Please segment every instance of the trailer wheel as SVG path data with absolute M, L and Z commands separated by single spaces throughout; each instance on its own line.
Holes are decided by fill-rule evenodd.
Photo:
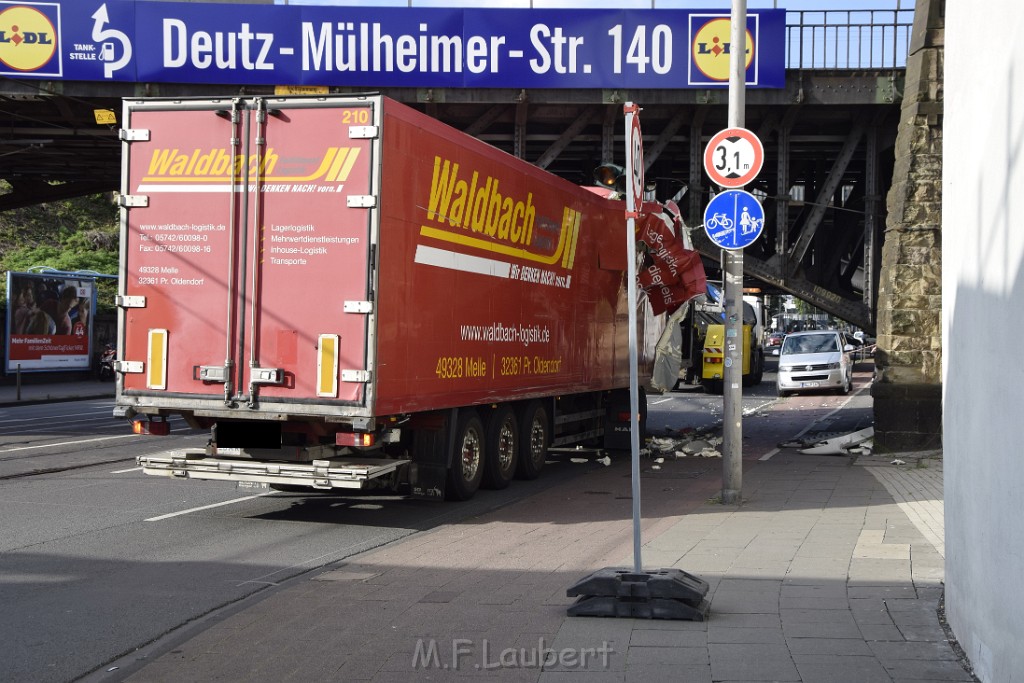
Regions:
M 494 489 L 502 489 L 508 486 L 516 472 L 519 453 L 519 433 L 518 422 L 511 406 L 504 404 L 495 409 L 488 419 L 485 447 L 486 455 L 483 478 L 483 487 Z
M 462 410 L 456 424 L 454 443 L 455 447 L 448 471 L 446 494 L 452 500 L 469 500 L 479 488 L 483 476 L 485 459 L 485 449 L 484 444 L 485 434 L 482 421 L 475 410 Z
M 519 455 L 516 475 L 520 478 L 530 480 L 537 478 L 544 465 L 550 440 L 550 426 L 547 411 L 540 401 L 530 401 L 523 410 L 520 425 Z

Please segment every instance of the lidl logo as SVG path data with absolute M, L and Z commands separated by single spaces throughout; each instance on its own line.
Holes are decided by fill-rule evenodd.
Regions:
M 726 17 L 711 18 L 703 17 L 696 21 L 696 17 L 691 16 L 691 66 L 690 83 L 719 83 L 728 81 L 731 55 L 736 48 L 731 43 L 731 20 Z M 749 27 L 746 32 L 746 45 L 742 47 L 745 61 L 745 72 L 749 69 L 754 60 L 756 46 L 754 36 Z M 748 74 L 747 82 L 751 81 Z
M 14 5 L 0 12 L 0 63 L 11 70 L 22 72 L 35 72 L 47 66 L 54 57 L 57 47 L 57 32 L 52 21 L 37 8 L 26 5 Z

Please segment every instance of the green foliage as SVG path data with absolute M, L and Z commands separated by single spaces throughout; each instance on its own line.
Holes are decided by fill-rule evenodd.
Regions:
M 6 271 L 25 272 L 37 265 L 63 271 L 90 271 L 111 275 L 117 275 L 119 234 L 117 207 L 109 194 L 99 194 L 14 209 L 0 213 L 0 268 Z M 116 288 L 116 280 L 98 279 L 97 307 L 101 311 L 112 311 Z M 6 277 L 0 280 L 0 306 L 6 306 Z M 11 189 L 6 182 L 0 180 L 0 194 Z
M 802 299 L 794 298 L 794 301 L 797 312 L 802 316 L 812 315 L 820 311 L 817 308 Z

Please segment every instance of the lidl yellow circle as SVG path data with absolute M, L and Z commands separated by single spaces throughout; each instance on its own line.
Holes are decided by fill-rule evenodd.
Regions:
M 39 69 L 48 63 L 56 52 L 57 36 L 53 24 L 45 15 L 35 8 L 24 6 L 15 6 L 0 12 L 0 62 L 12 69 L 27 72 Z
M 694 37 L 691 49 L 694 65 L 709 79 L 720 81 L 728 81 L 731 46 L 731 22 L 729 18 L 717 18 L 708 21 L 699 28 Z M 752 63 L 755 48 L 752 34 L 747 29 L 746 36 L 745 69 Z

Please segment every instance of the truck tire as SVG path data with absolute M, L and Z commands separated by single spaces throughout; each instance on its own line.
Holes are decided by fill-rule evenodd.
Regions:
M 519 422 L 520 427 L 519 454 L 516 475 L 521 479 L 531 480 L 538 477 L 547 457 L 547 452 L 550 441 L 550 425 L 547 411 L 541 402 L 535 400 L 528 403 L 523 410 Z
M 756 386 L 761 384 L 763 380 L 764 366 L 765 363 L 763 351 L 758 350 L 756 356 L 756 367 L 753 373 L 752 384 Z
M 485 445 L 486 458 L 484 463 L 483 486 L 492 489 L 501 489 L 506 488 L 516 473 L 519 451 L 520 432 L 518 422 L 511 406 L 503 403 L 489 415 Z
M 448 471 L 446 495 L 451 500 L 463 501 L 472 498 L 480 486 L 483 477 L 485 461 L 485 433 L 482 421 L 475 410 L 460 410 L 454 434 L 454 449 Z

